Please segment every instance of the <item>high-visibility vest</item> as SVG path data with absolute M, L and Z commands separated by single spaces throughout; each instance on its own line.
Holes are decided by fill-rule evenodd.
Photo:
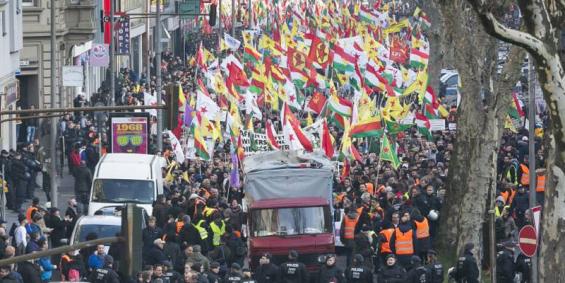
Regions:
M 380 252 L 381 254 L 388 253 L 392 253 L 392 251 L 390 247 L 390 240 L 392 235 L 395 230 L 393 228 L 389 228 L 389 229 L 382 230 L 379 234 L 386 239 L 386 242 L 382 242 L 381 246 L 380 247 Z
M 355 235 L 355 228 L 358 222 L 360 217 L 360 213 L 357 213 L 357 216 L 353 219 L 352 219 L 346 215 L 345 217 L 344 215 L 344 239 L 353 240 Z
M 215 208 L 211 208 L 206 206 L 203 210 L 202 215 L 203 213 L 204 217 L 210 217 L 216 210 Z
M 528 166 L 524 165 L 525 164 L 520 164 L 520 166 L 522 173 L 521 177 L 520 182 L 523 186 L 528 186 L 530 182 L 529 181 L 529 170 Z
M 375 194 L 374 189 L 374 185 L 371 183 L 369 182 L 365 184 L 366 188 L 367 188 L 367 192 L 372 195 L 374 195 Z
M 429 231 L 429 225 L 428 221 L 426 217 L 425 218 L 424 216 L 423 221 L 419 222 L 415 220 L 414 222 L 416 226 L 416 235 L 417 239 L 422 239 L 430 236 Z
M 34 212 L 38 211 L 38 208 L 33 206 L 30 206 L 26 211 L 26 218 L 28 223 L 32 223 L 32 217 L 34 213 Z
M 204 240 L 208 238 L 208 231 L 201 225 L 205 223 L 205 220 L 201 220 L 195 225 L 193 224 L 194 226 L 199 232 L 201 239 Z
M 212 240 L 213 247 L 214 246 L 219 246 L 221 243 L 221 238 L 225 233 L 225 223 L 226 222 L 222 221 L 221 227 L 217 227 L 219 226 L 214 222 L 213 221 L 210 225 L 210 227 L 213 233 Z
M 545 190 L 545 175 L 538 175 L 537 177 L 536 188 L 536 192 L 544 192 Z
M 410 255 L 414 254 L 413 232 L 413 229 L 411 229 L 407 232 L 406 233 L 402 233 L 399 228 L 395 228 L 395 250 L 397 255 Z

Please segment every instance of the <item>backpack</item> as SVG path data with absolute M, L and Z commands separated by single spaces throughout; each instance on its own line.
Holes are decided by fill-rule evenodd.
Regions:
M 452 275 L 454 279 L 458 282 L 462 279 L 464 271 L 464 267 L 465 257 L 459 257 L 458 260 L 454 270 L 454 272 Z

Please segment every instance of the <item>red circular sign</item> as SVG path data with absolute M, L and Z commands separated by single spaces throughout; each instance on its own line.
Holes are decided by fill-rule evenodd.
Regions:
M 531 225 L 526 225 L 520 230 L 519 235 L 519 245 L 520 249 L 525 256 L 531 257 L 536 253 L 537 245 L 537 240 L 535 228 Z

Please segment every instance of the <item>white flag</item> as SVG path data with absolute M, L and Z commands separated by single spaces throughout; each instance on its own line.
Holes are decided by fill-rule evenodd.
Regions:
M 224 41 L 227 46 L 230 50 L 235 51 L 240 47 L 241 43 L 240 41 L 226 33 L 224 33 Z
M 252 93 L 248 91 L 247 90 L 245 98 L 245 102 L 246 114 L 250 115 L 251 114 L 256 118 L 260 120 L 261 118 L 262 120 L 262 113 L 257 103 L 255 94 Z

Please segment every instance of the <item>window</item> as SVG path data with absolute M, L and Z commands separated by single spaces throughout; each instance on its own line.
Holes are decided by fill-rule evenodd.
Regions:
M 329 211 L 323 207 L 301 207 L 297 208 L 284 208 L 264 209 L 254 210 L 252 213 L 252 234 L 257 237 L 270 236 L 284 236 L 310 234 L 331 233 L 333 224 Z
M 154 199 L 154 184 L 152 181 L 138 180 L 112 179 L 97 179 L 94 183 L 93 201 L 115 203 L 123 203 L 128 202 L 144 204 L 151 204 Z
M 35 6 L 35 0 L 22 0 L 22 6 L 26 7 Z

